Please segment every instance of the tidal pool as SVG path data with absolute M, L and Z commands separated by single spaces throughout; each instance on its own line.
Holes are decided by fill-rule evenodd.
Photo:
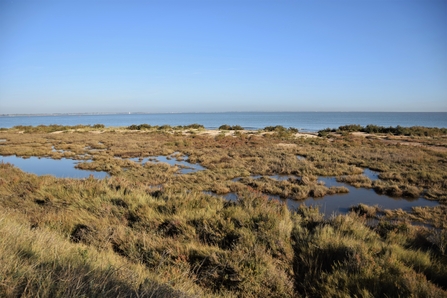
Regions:
M 238 198 L 237 194 L 231 192 L 226 194 L 219 195 L 211 191 L 204 191 L 203 193 L 208 195 L 220 197 L 223 197 L 225 200 L 230 201 L 236 202 Z
M 319 198 L 310 197 L 304 200 L 283 199 L 276 195 L 264 194 L 270 198 L 284 202 L 292 210 L 296 210 L 300 205 L 304 204 L 307 206 L 318 206 L 321 212 L 327 217 L 333 214 L 344 214 L 348 213 L 350 207 L 361 203 L 373 206 L 376 205 L 383 209 L 401 209 L 405 211 L 410 211 L 412 207 L 433 207 L 439 205 L 438 202 L 425 199 L 421 197 L 417 198 L 389 197 L 391 196 L 377 194 L 373 189 L 359 188 L 354 187 L 346 183 L 337 182 L 335 177 L 319 177 L 318 181 L 324 183 L 326 187 L 339 186 L 343 186 L 349 189 L 349 193 L 329 195 Z M 372 180 L 377 180 L 379 173 L 369 169 L 365 169 L 363 174 Z M 291 178 L 299 179 L 299 177 L 291 175 L 273 175 L 267 177 L 281 181 Z M 232 193 L 221 196 L 232 201 L 237 201 L 237 194 Z M 263 176 L 259 175 L 254 175 L 250 178 L 257 179 Z M 237 181 L 242 178 L 236 178 L 232 181 Z M 210 192 L 205 193 L 215 195 L 217 194 Z
M 61 159 L 54 159 L 43 157 L 29 157 L 24 158 L 15 156 L 0 156 L 0 162 L 10 163 L 24 171 L 38 175 L 52 175 L 61 178 L 87 178 L 91 175 L 96 178 L 101 179 L 109 176 L 108 172 L 84 170 L 75 168 L 76 164 L 85 160 L 81 161 L 63 158 Z M 181 168 L 179 172 L 183 174 L 195 172 L 206 169 L 198 164 L 192 164 L 182 160 L 178 160 L 173 156 L 154 156 L 141 159 L 137 158 L 131 158 L 131 160 L 142 163 L 143 164 L 147 162 L 164 162 L 173 166 L 176 165 Z M 62 153 L 64 150 L 56 150 L 53 145 L 52 151 Z
M 0 162 L 6 163 L 10 163 L 24 171 L 38 175 L 52 175 L 59 178 L 87 178 L 91 175 L 96 178 L 101 179 L 106 177 L 109 175 L 105 172 L 91 171 L 78 169 L 74 167 L 79 161 L 63 158 L 59 160 L 55 159 L 41 157 L 37 157 L 23 158 L 15 156 L 0 156 Z
M 298 178 L 297 176 L 293 175 L 273 175 L 269 176 L 265 176 L 279 181 L 284 181 L 289 179 L 290 178 Z M 250 178 L 257 179 L 258 179 L 264 176 L 262 175 L 251 175 Z M 232 179 L 233 183 L 234 182 L 241 180 L 242 177 L 239 177 Z
M 357 188 L 345 183 L 337 182 L 335 177 L 319 177 L 318 181 L 324 182 L 326 186 L 330 187 L 333 186 L 343 186 L 349 189 L 349 193 L 343 194 L 337 194 L 316 199 L 312 199 L 312 204 L 317 204 L 321 201 L 321 211 L 324 208 L 333 212 L 344 213 L 348 212 L 349 207 L 361 203 L 369 205 L 377 205 L 384 209 L 401 209 L 405 211 L 410 211 L 412 207 L 433 207 L 439 205 L 438 202 L 425 199 L 422 197 L 417 198 L 397 197 L 393 197 L 385 195 L 378 195 L 373 189 Z M 370 171 L 370 175 L 377 175 L 377 173 Z M 307 203 L 309 199 L 305 201 Z
M 372 180 L 375 180 L 380 179 L 378 177 L 380 173 L 376 171 L 374 171 L 370 169 L 366 168 L 367 169 L 364 169 L 363 175 L 367 177 Z
M 176 153 L 173 154 L 169 156 L 153 156 L 142 158 L 131 158 L 131 160 L 144 164 L 147 162 L 156 162 L 154 163 L 161 162 L 166 163 L 172 166 L 178 166 L 181 168 L 180 171 L 181 174 L 193 173 L 199 171 L 207 169 L 198 164 L 193 164 L 188 162 L 184 160 L 178 160 L 176 156 L 175 155 Z M 187 159 L 187 156 L 184 156 L 184 159 Z
M 299 201 L 291 199 L 283 199 L 276 195 L 265 194 L 268 198 L 280 201 L 286 204 L 290 210 L 296 210 L 301 205 L 319 207 L 320 212 L 324 213 L 326 217 L 328 217 L 334 214 L 344 214 L 348 213 L 350 207 L 361 203 L 373 206 L 376 205 L 384 209 L 401 209 L 405 211 L 411 211 L 411 207 L 433 207 L 439 205 L 439 203 L 435 201 L 430 201 L 423 198 L 412 199 L 391 197 L 384 195 L 379 195 L 371 189 L 357 189 L 351 186 L 348 186 L 350 193 L 330 195 L 320 198 L 316 198 L 310 197 L 307 199 Z M 237 201 L 238 195 L 234 193 L 230 193 L 223 195 L 218 195 L 209 191 L 205 194 L 220 196 L 229 201 Z

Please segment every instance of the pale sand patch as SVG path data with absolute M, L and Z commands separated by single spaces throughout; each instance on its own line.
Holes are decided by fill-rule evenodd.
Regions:
M 352 132 L 352 135 L 357 136 L 361 136 L 365 137 L 370 136 L 372 135 L 364 132 Z
M 278 142 L 277 146 L 280 147 L 290 148 L 297 147 L 297 145 L 295 144 L 279 143 Z
M 202 129 L 198 130 L 194 129 L 181 130 L 182 135 L 191 135 L 191 134 L 208 136 L 215 137 L 223 133 L 227 136 L 234 136 L 236 132 L 244 134 L 255 134 L 261 136 L 267 134 L 272 134 L 275 132 L 264 132 L 258 133 L 258 130 L 241 130 L 237 131 L 233 130 L 224 131 L 215 129 Z M 298 132 L 293 136 L 303 138 L 316 138 L 318 137 L 316 133 L 302 133 Z M 106 129 L 107 130 L 93 130 L 88 132 L 95 134 L 100 134 L 110 131 Z M 118 128 L 114 128 L 113 130 L 118 133 L 127 132 L 132 131 L 132 130 L 122 129 Z M 143 133 L 147 131 L 143 131 L 134 130 L 132 132 L 138 132 Z M 54 134 L 58 134 L 64 131 L 51 132 Z
M 299 133 L 299 132 L 294 135 L 297 137 L 312 138 L 317 138 L 318 136 L 317 134 L 307 133 Z
M 201 130 L 199 131 L 195 131 L 196 134 L 201 135 L 207 135 L 213 137 L 214 137 L 223 133 L 226 135 L 224 136 L 234 136 L 235 132 L 236 132 L 238 131 L 233 130 L 224 131 L 220 130 Z M 255 133 L 257 131 L 251 130 L 240 130 L 237 132 L 239 132 L 243 134 Z M 184 134 L 187 134 L 187 131 L 183 131 Z
M 195 132 L 200 135 L 208 135 L 212 137 L 214 137 L 220 134 L 222 132 L 218 130 L 202 130 L 200 131 Z M 185 130 L 184 132 L 186 132 Z
M 255 134 L 259 131 L 255 130 L 243 130 L 237 131 L 231 130 L 227 131 L 215 130 L 201 130 L 199 131 L 195 131 L 196 134 L 201 135 L 207 135 L 213 137 L 214 137 L 221 134 L 221 133 L 225 132 L 225 136 L 232 136 L 236 133 L 234 132 L 239 132 L 243 134 Z M 301 133 L 299 132 L 295 134 L 295 137 L 306 138 L 316 138 L 318 137 L 316 133 Z M 274 132 L 262 132 L 257 135 L 263 136 L 261 135 L 270 134 L 274 134 Z M 187 135 L 189 130 L 185 130 L 181 132 L 185 135 Z
M 72 130 L 58 131 L 52 132 L 49 134 L 58 134 L 65 133 L 82 132 L 87 132 L 95 134 L 101 134 L 105 132 L 104 130 L 90 130 L 78 129 L 74 129 L 76 130 Z M 124 129 L 123 131 L 120 132 L 124 132 Z

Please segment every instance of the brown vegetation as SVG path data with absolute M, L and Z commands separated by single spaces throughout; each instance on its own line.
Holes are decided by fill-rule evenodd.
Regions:
M 8 164 L 0 163 L 0 226 L 0 297 L 72 297 L 77 296 L 100 297 L 112 296 L 135 297 L 197 296 L 214 297 L 296 297 L 384 296 L 447 297 L 446 249 L 447 155 L 424 146 L 411 148 L 387 144 L 373 138 L 333 135 L 329 138 L 296 138 L 293 131 L 274 129 L 270 132 L 252 134 L 244 131 L 235 136 L 220 134 L 216 137 L 192 133 L 185 135 L 181 129 L 142 127 L 138 129 L 100 128 L 66 128 L 64 133 L 54 134 L 53 130 L 31 128 L 24 134 L 17 128 L 0 131 L 0 155 L 64 157 L 82 160 L 78 168 L 108 171 L 112 176 L 105 179 L 66 179 L 28 174 Z M 317 176 L 337 176 L 339 181 L 399 196 L 423 196 L 443 203 L 435 208 L 416 208 L 408 213 L 398 210 L 386 210 L 364 205 L 354 206 L 350 214 L 325 219 L 316 209 L 303 207 L 291 213 L 283 203 L 266 198 L 265 193 L 299 199 L 347 191 L 342 188 L 330 188 L 317 182 Z M 180 175 L 177 167 L 162 163 L 140 163 L 126 159 L 175 154 L 172 158 L 201 164 L 206 170 Z M 239 199 L 235 203 L 202 192 L 211 191 L 221 194 L 236 192 Z M 379 180 L 373 181 L 362 175 L 363 167 L 380 171 Z M 280 181 L 267 177 L 275 174 L 301 177 Z M 201 130 L 201 127 L 188 127 L 189 131 Z M 442 143 L 445 139 L 438 137 L 435 142 Z M 425 225 L 411 225 L 416 221 Z

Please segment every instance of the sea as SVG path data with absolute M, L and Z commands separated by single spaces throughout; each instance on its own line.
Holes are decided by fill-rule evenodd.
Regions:
M 134 124 L 166 125 L 176 126 L 196 123 L 201 124 L 208 129 L 216 129 L 223 124 L 234 125 L 239 125 L 247 129 L 261 129 L 267 126 L 274 126 L 278 125 L 296 128 L 303 132 L 315 132 L 327 128 L 337 128 L 342 125 L 357 124 L 364 126 L 371 124 L 387 127 L 401 126 L 406 127 L 417 126 L 447 128 L 447 112 L 442 112 L 228 112 L 224 113 L 152 113 L 144 114 L 140 113 L 71 115 L 67 114 L 47 115 L 43 116 L 31 115 L 22 116 L 6 115 L 0 116 L 0 128 L 9 128 L 20 125 L 32 126 L 58 124 L 71 126 L 80 124 L 84 125 L 103 124 L 108 127 L 124 127 Z

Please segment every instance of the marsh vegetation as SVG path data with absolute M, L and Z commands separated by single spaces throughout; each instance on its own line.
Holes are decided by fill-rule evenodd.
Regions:
M 0 155 L 76 160 L 80 169 L 108 172 L 109 176 L 103 179 L 76 179 L 26 173 L 8 163 L 0 163 L 0 264 L 0 297 L 108 297 L 112 296 L 135 297 L 297 297 L 388 296 L 447 297 L 447 181 L 447 138 L 445 134 L 398 136 L 387 133 L 357 134 L 341 129 L 324 133 L 322 137 L 310 137 L 291 129 L 271 127 L 259 131 L 237 130 L 213 133 L 198 125 L 182 127 L 139 125 L 121 128 L 100 126 L 74 127 L 16 127 L 0 131 Z M 282 201 L 268 199 L 273 196 L 297 200 L 347 192 L 349 188 L 321 183 L 321 177 L 330 177 L 343 183 L 396 197 L 423 198 L 438 202 L 437 206 L 415 207 L 408 211 L 355 203 L 346 215 L 324 216 L 318 208 L 302 206 L 292 212 Z M 200 165 L 200 170 L 182 173 L 182 162 Z M 365 168 L 377 171 L 374 179 L 364 174 Z M 237 200 L 224 200 L 227 194 L 236 194 Z M 330 198 L 337 201 L 338 194 Z

